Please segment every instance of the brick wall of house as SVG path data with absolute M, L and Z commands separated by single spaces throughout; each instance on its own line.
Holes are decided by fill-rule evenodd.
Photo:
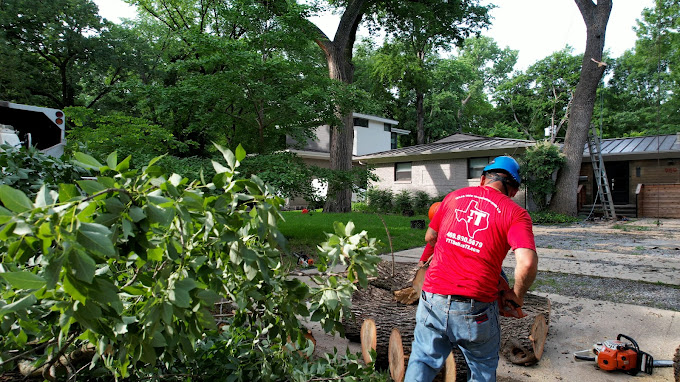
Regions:
M 380 181 L 371 183 L 371 187 L 382 189 L 391 189 L 395 194 L 403 190 L 407 190 L 413 193 L 417 191 L 425 191 L 431 196 L 443 196 L 454 190 L 470 186 L 479 185 L 479 178 L 467 179 L 468 167 L 467 158 L 460 159 L 425 161 L 420 161 L 412 162 L 411 181 L 395 181 L 395 163 L 376 164 L 374 172 L 380 179 Z M 523 207 L 526 206 L 525 190 L 520 190 L 513 200 Z

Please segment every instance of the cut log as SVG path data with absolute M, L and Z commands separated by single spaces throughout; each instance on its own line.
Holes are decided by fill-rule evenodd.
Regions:
M 522 309 L 527 316 L 523 318 L 519 319 L 508 317 L 501 317 L 501 354 L 514 364 L 527 366 L 535 364 L 541 359 L 548 333 L 550 312 L 550 301 L 548 298 L 528 293 L 525 297 Z
M 398 329 L 394 328 L 391 333 L 389 341 L 388 352 L 388 358 L 390 375 L 395 382 L 404 382 L 405 366 L 405 362 L 402 341 L 400 333 Z
M 427 270 L 427 268 L 423 267 L 417 270 L 413 280 L 412 286 L 415 291 L 416 295 L 419 297 L 422 290 L 422 288 Z
M 370 285 L 390 291 L 394 291 L 413 286 L 413 280 L 418 268 L 417 263 L 412 263 L 394 262 L 394 277 L 392 274 L 392 261 L 383 261 L 377 264 L 377 277 L 369 282 Z
M 346 336 L 350 341 L 361 342 L 360 331 L 360 323 L 369 318 L 375 321 L 376 329 L 376 350 L 377 356 L 376 363 L 378 367 L 386 367 L 388 363 L 388 353 L 389 337 L 392 329 L 396 327 L 401 335 L 405 355 L 410 355 L 417 305 L 405 305 L 396 301 L 393 293 L 389 291 L 370 286 L 366 289 L 357 290 L 353 295 L 352 312 L 354 318 L 343 321 Z M 521 319 L 506 317 L 501 317 L 501 354 L 514 364 L 523 365 L 532 365 L 539 361 L 542 356 L 549 326 L 550 302 L 547 298 L 527 293 L 522 309 L 528 316 Z M 467 372 L 467 366 L 463 363 L 460 367 Z
M 360 342 L 361 342 L 362 355 L 365 363 L 368 364 L 372 363 L 374 361 L 371 355 L 371 351 L 376 349 L 377 343 L 376 326 L 375 321 L 369 318 L 363 321 L 360 334 L 361 338 Z
M 353 292 L 352 311 L 354 318 L 343 321 L 346 338 L 354 342 L 362 342 L 361 326 L 357 323 L 370 319 L 374 321 L 376 329 L 376 350 L 377 356 L 375 362 L 377 368 L 386 369 L 389 364 L 389 340 L 391 333 L 394 328 L 398 329 L 401 336 L 403 350 L 406 359 L 410 353 L 413 340 L 413 333 L 415 326 L 415 316 L 418 305 L 406 305 L 396 302 L 391 292 L 371 286 L 366 289 L 361 289 Z M 457 369 L 467 374 L 467 365 L 461 352 L 456 347 L 454 355 L 457 363 Z

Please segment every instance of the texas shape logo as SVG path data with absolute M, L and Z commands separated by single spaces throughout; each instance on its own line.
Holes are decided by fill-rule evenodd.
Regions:
M 488 228 L 488 219 L 489 213 L 481 210 L 478 207 L 478 202 L 472 199 L 465 210 L 456 209 L 456 221 L 461 222 L 465 222 L 468 234 L 469 237 L 474 238 L 475 234 Z

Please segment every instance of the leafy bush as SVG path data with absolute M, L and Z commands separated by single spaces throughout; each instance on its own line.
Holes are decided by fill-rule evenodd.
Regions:
M 352 203 L 352 211 L 355 212 L 361 212 L 366 213 L 373 212 L 369 206 L 366 202 L 354 202 L 356 203 Z
M 313 202 L 320 198 L 312 187 L 312 182 L 313 176 L 310 169 L 297 155 L 287 152 L 282 152 L 278 153 L 257 155 L 246 158 L 242 163 L 241 172 L 246 179 L 255 174 L 266 183 L 276 189 L 280 196 L 290 198 L 299 196 L 304 198 L 307 202 Z
M 552 175 L 561 168 L 566 162 L 566 157 L 560 151 L 558 146 L 547 141 L 543 141 L 527 149 L 520 159 L 521 176 L 528 192 L 534 202 L 540 211 L 546 210 L 549 202 L 549 197 L 553 195 L 556 190 L 555 181 Z
M 301 332 L 300 317 L 319 322 L 326 332 L 342 331 L 340 320 L 348 314 L 351 294 L 360 285 L 365 287 L 378 262 L 376 241 L 363 232 L 355 234 L 353 223 L 334 225 L 334 233 L 320 246 L 316 264 L 320 275 L 312 277 L 313 287 L 288 276 L 281 265 L 281 251 L 288 245 L 277 227 L 282 199 L 258 178 L 238 179 L 233 175 L 246 154 L 239 145 L 235 154 L 219 147 L 227 164 L 214 163 L 213 182 L 205 183 L 165 172 L 155 159 L 141 170 L 130 168 L 130 156 L 120 162 L 115 154 L 108 155 L 105 166 L 89 155 L 75 153 L 76 164 L 99 174 L 95 179 L 61 184 L 55 189 L 43 186 L 32 201 L 21 191 L 6 185 L 0 186 L 0 255 L 2 262 L 0 277 L 0 354 L 5 370 L 17 362 L 9 354 L 23 354 L 47 380 L 56 380 L 61 355 L 74 360 L 79 353 L 90 366 L 67 365 L 68 377 L 111 374 L 114 378 L 152 379 L 167 371 L 188 370 L 187 379 L 199 379 L 211 371 L 191 360 L 199 353 L 202 360 L 220 356 L 205 342 L 219 337 L 211 309 L 220 298 L 233 304 L 233 314 L 223 327 L 220 366 L 230 375 L 275 380 L 287 379 L 291 365 L 301 361 L 294 350 L 308 348 Z M 334 266 L 340 263 L 348 265 L 347 279 L 331 273 Z
M 571 223 L 575 223 L 580 221 L 582 219 L 568 215 L 561 214 L 548 211 L 539 211 L 535 212 L 529 212 L 530 215 L 534 224 L 550 224 Z
M 34 147 L 24 148 L 19 148 L 4 144 L 0 148 L 0 183 L 22 191 L 30 198 L 33 199 L 43 185 L 54 186 L 60 183 L 69 183 L 79 179 L 83 176 L 90 174 L 87 170 L 71 164 L 64 160 L 46 155 Z
M 394 207 L 394 212 L 407 215 L 413 215 L 412 198 L 410 192 L 406 190 L 402 190 L 395 196 L 393 201 Z
M 391 190 L 381 190 L 376 188 L 372 188 L 367 191 L 367 200 L 369 207 L 375 211 L 380 212 L 391 212 L 393 209 L 393 194 Z
M 414 193 L 413 198 L 413 209 L 416 214 L 426 214 L 429 208 L 432 203 L 429 194 L 421 190 L 419 190 Z

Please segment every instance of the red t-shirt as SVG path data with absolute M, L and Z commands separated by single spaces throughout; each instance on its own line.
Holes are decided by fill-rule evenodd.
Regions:
M 515 203 L 507 196 L 492 187 L 477 186 L 460 189 L 447 195 L 428 227 L 438 232 L 433 259 L 428 269 L 422 289 L 428 292 L 446 295 L 457 295 L 469 297 L 484 302 L 496 301 L 498 280 L 502 267 L 502 262 L 510 249 L 525 248 L 535 250 L 535 245 L 531 219 L 527 211 Z

